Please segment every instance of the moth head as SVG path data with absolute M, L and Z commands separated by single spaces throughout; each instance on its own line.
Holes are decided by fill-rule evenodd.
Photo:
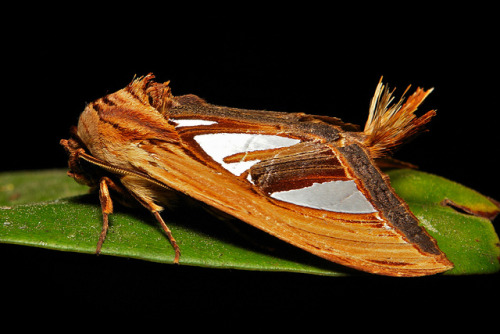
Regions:
M 68 154 L 68 168 L 67 175 L 73 178 L 77 183 L 91 187 L 93 187 L 97 185 L 99 178 L 94 175 L 91 169 L 87 169 L 82 165 L 83 161 L 81 161 L 80 156 L 85 153 L 86 149 L 85 145 L 78 136 L 76 131 L 76 127 L 70 128 L 71 136 L 69 140 L 63 139 L 59 142 L 64 148 Z

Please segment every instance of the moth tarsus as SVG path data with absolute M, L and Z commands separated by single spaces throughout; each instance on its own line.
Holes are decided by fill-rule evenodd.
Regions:
M 433 115 L 434 110 L 417 118 L 415 111 L 430 92 L 419 89 L 407 98 L 391 104 L 392 95 L 380 81 L 373 98 L 367 123 L 364 130 L 333 117 L 223 107 L 210 104 L 194 95 L 173 96 L 168 83 L 153 82 L 154 76 L 150 74 L 134 80 L 123 89 L 87 104 L 70 139 L 60 141 L 69 154 L 69 173 L 75 180 L 98 190 L 103 214 L 103 226 L 96 251 L 103 245 L 108 226 L 108 217 L 113 210 L 111 197 L 115 196 L 125 203 L 139 203 L 151 212 L 166 234 L 175 251 L 174 262 L 179 262 L 180 249 L 172 233 L 161 217 L 162 205 L 169 205 L 172 192 L 182 193 L 219 211 L 243 221 L 291 244 L 330 261 L 371 273 L 394 276 L 421 276 L 443 272 L 454 267 L 435 241 L 421 226 L 404 201 L 399 198 L 376 163 L 405 164 L 387 156 L 389 152 L 422 129 Z
M 172 234 L 172 233 L 168 226 L 166 225 L 158 211 L 154 211 L 153 214 L 158 222 L 159 222 L 162 228 L 169 239 L 170 243 L 171 243 L 173 248 L 174 248 L 175 254 L 173 262 L 178 265 L 181 252 L 180 253 L 180 248 Z
M 103 224 L 101 232 L 96 249 L 96 254 L 100 254 L 102 246 L 106 237 L 109 225 L 109 214 L 113 214 L 113 207 L 112 200 L 109 193 L 108 184 L 109 184 L 115 187 L 114 182 L 107 177 L 102 177 L 99 184 L 100 188 L 99 189 L 99 197 L 102 211 L 103 219 Z

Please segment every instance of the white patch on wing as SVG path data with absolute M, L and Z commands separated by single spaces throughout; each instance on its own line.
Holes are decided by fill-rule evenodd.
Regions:
M 198 119 L 169 119 L 173 122 L 176 123 L 176 127 L 197 126 L 210 125 L 217 124 L 217 122 L 215 121 L 204 120 Z
M 335 212 L 354 213 L 360 214 L 363 213 L 372 213 L 376 211 L 372 205 L 358 189 L 354 181 L 333 181 L 322 183 L 315 183 L 311 186 L 299 189 L 295 189 L 287 191 L 276 192 L 270 195 L 273 198 L 294 204 L 307 207 Z
M 234 154 L 247 152 L 285 147 L 294 145 L 300 142 L 300 140 L 291 138 L 272 135 L 251 134 L 241 133 L 214 133 L 194 136 L 194 139 L 207 154 L 215 161 L 219 163 L 223 167 L 235 175 L 239 176 L 253 165 L 259 162 L 260 160 L 244 161 L 233 163 L 225 163 L 223 159 Z

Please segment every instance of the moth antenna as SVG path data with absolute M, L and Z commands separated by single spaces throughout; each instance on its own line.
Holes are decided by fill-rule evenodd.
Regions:
M 399 100 L 395 104 L 393 94 L 395 89 L 391 91 L 382 82 L 382 77 L 376 88 L 375 93 L 371 101 L 369 112 L 369 116 L 363 132 L 365 136 L 363 142 L 369 150 L 372 157 L 377 158 L 383 157 L 389 153 L 402 143 L 423 130 L 423 126 L 436 114 L 435 110 L 432 110 L 419 117 L 414 114 L 416 110 L 433 89 L 425 90 L 419 87 L 405 102 L 405 95 L 411 86 L 407 88 Z

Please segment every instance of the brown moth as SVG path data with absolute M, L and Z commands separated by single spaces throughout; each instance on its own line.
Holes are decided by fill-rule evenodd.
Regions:
M 95 252 L 100 253 L 108 228 L 108 216 L 113 210 L 110 189 L 117 200 L 139 202 L 153 214 L 167 235 L 175 251 L 175 263 L 179 262 L 180 250 L 171 232 L 160 215 L 164 205 L 168 205 L 172 194 L 181 193 L 243 221 L 291 244 L 330 261 L 371 273 L 394 276 L 421 276 L 443 272 L 453 267 L 434 239 L 427 233 L 405 203 L 392 189 L 388 179 L 379 168 L 384 163 L 397 163 L 387 157 L 391 150 L 421 129 L 436 112 L 430 111 L 418 118 L 413 113 L 431 91 L 419 88 L 405 101 L 404 96 L 394 104 L 392 94 L 380 81 L 371 103 L 368 120 L 363 131 L 334 117 L 232 108 L 213 105 L 194 95 L 173 96 L 168 83 L 156 83 L 153 74 L 134 80 L 125 88 L 88 104 L 80 117 L 77 127 L 72 129 L 72 138 L 60 141 L 69 154 L 69 175 L 79 182 L 99 190 L 104 225 Z

